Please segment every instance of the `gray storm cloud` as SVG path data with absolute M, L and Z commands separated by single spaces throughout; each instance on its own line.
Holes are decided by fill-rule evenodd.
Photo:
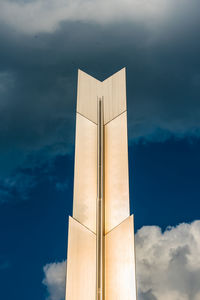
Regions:
M 174 1 L 170 0 L 127 0 L 123 1 L 117 0 L 97 0 L 93 1 L 87 0 L 46 0 L 24 1 L 16 0 L 14 1 L 2 0 L 0 4 L 0 19 L 5 23 L 21 31 L 28 33 L 49 32 L 53 32 L 59 27 L 59 23 L 63 21 L 79 21 L 99 23 L 99 24 L 112 23 L 117 21 L 130 20 L 130 21 L 135 20 L 151 21 L 154 19 L 160 19 L 165 17 L 174 6 Z M 187 1 L 182 0 L 181 5 L 187 4 Z
M 138 292 L 138 300 L 200 300 L 200 221 L 196 221 L 190 224 L 183 223 L 175 227 L 169 227 L 166 231 L 162 233 L 160 228 L 156 226 L 145 226 L 138 230 L 135 237 L 136 251 L 136 261 Z M 43 281 L 47 288 L 49 295 L 49 300 L 64 300 L 65 282 L 66 262 L 48 264 L 44 268 L 44 273 L 45 277 Z
M 29 158 L 35 156 L 32 161 L 52 160 L 58 155 L 64 155 L 72 151 L 74 144 L 75 113 L 77 74 L 78 68 L 101 80 L 105 79 L 123 67 L 127 66 L 128 133 L 130 142 L 143 140 L 148 141 L 164 141 L 172 136 L 178 138 L 198 138 L 200 134 L 200 61 L 199 57 L 200 47 L 199 35 L 200 15 L 200 2 L 196 0 L 188 1 L 184 0 L 120 1 L 67 1 L 61 0 L 9 1 L 1 0 L 0 5 L 0 115 L 1 122 L 0 129 L 0 183 L 5 182 L 11 173 L 19 167 L 25 167 L 30 164 Z M 4 194 L 8 187 L 2 190 Z

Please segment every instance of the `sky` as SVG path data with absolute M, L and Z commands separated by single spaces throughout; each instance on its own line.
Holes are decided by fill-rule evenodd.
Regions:
M 135 216 L 135 234 L 138 292 L 138 300 L 200 300 L 200 193 L 199 189 L 200 175 L 200 43 L 199 35 L 200 27 L 200 0 L 52 0 L 0 0 L 0 218 L 0 299 L 5 300 L 64 300 L 67 241 L 68 216 L 72 214 L 75 123 L 77 76 L 78 68 L 100 80 L 105 79 L 126 66 L 127 84 L 130 196 L 130 207 Z

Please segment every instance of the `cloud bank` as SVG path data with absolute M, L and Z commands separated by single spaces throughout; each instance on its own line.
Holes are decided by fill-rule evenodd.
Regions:
M 123 1 L 117 0 L 97 0 L 93 1 L 87 0 L 44 0 L 26 1 L 14 0 L 16 1 L 1 0 L 0 5 L 0 19 L 6 24 L 20 31 L 27 33 L 52 32 L 59 28 L 59 23 L 63 21 L 80 21 L 103 24 L 126 20 L 132 21 L 139 20 L 147 21 L 155 19 L 163 18 L 174 5 L 173 0 L 129 0 Z M 181 6 L 187 4 L 187 1 L 181 0 Z
M 195 221 L 190 224 L 183 223 L 175 227 L 169 227 L 166 231 L 162 233 L 160 228 L 156 226 L 145 226 L 138 230 L 135 237 L 136 251 L 137 285 L 138 283 L 138 300 L 200 300 L 200 221 Z M 45 277 L 43 281 L 47 288 L 49 293 L 49 300 L 64 300 L 66 262 L 48 264 L 44 268 Z
M 161 22 L 169 20 L 171 14 L 181 14 L 185 12 L 190 13 L 192 6 L 192 10 L 199 7 L 198 0 L 193 0 L 189 1 L 185 0 L 126 0 L 96 0 L 92 1 L 88 0 L 34 0 L 30 1 L 20 0 L 1 0 L 0 5 L 0 17 L 1 23 L 27 34 L 33 34 L 41 32 L 46 32 L 50 33 L 55 31 L 60 28 L 60 23 L 67 21 L 72 22 L 85 22 L 91 24 L 99 24 L 101 25 L 114 24 L 125 21 L 132 22 L 142 22 L 146 23 L 150 26 L 154 25 L 158 22 Z
M 139 230 L 136 235 L 136 243 L 137 271 L 139 295 L 139 299 L 145 300 L 149 299 L 162 300 L 198 300 L 200 291 L 200 221 L 196 221 L 191 224 L 181 224 L 174 228 L 168 228 L 163 234 L 159 227 L 154 226 L 144 227 Z

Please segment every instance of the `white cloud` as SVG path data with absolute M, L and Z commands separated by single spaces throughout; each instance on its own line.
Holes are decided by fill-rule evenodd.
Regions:
M 139 296 L 137 300 L 200 300 L 200 221 L 196 221 L 190 224 L 183 223 L 175 227 L 169 227 L 163 234 L 158 226 L 144 226 L 137 232 L 135 237 L 136 249 L 137 273 L 138 289 Z M 49 264 L 44 267 L 45 277 L 43 283 L 47 286 L 49 294 L 49 300 L 63 300 L 65 287 L 65 274 L 66 266 L 65 262 Z
M 49 293 L 49 300 L 60 300 L 64 299 L 65 287 L 65 282 L 66 266 L 66 262 L 62 261 L 64 262 L 48 264 L 44 266 L 44 269 L 45 277 L 43 281 L 43 284 L 46 285 Z
M 1 0 L 0 5 L 0 18 L 2 22 L 19 30 L 28 33 L 34 33 L 43 31 L 46 32 L 52 32 L 59 26 L 59 22 L 64 21 L 80 21 L 93 22 L 101 24 L 120 21 L 151 21 L 151 22 L 156 19 L 163 19 L 167 12 L 171 10 L 171 7 L 175 8 L 174 2 L 181 5 L 181 9 L 186 3 L 188 6 L 188 1 L 184 0 L 181 1 L 163 0 L 99 0 L 50 0 L 16 1 Z
M 137 272 L 138 284 L 138 288 L 142 300 L 146 300 L 149 299 L 144 296 L 148 294 L 153 296 L 158 300 L 191 300 L 195 299 L 200 291 L 200 221 L 196 221 L 191 224 L 186 224 L 184 223 L 174 228 L 168 228 L 163 234 L 160 228 L 155 226 L 144 227 L 139 230 L 136 235 Z

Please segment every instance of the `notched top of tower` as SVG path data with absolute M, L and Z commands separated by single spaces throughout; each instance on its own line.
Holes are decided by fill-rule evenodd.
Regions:
M 104 124 L 106 124 L 119 115 L 126 111 L 126 68 L 124 68 L 114 74 L 103 81 L 100 81 L 84 72 L 79 69 L 78 72 L 78 80 L 77 103 L 77 113 L 81 114 L 91 121 L 97 124 L 97 97 L 104 97 Z

